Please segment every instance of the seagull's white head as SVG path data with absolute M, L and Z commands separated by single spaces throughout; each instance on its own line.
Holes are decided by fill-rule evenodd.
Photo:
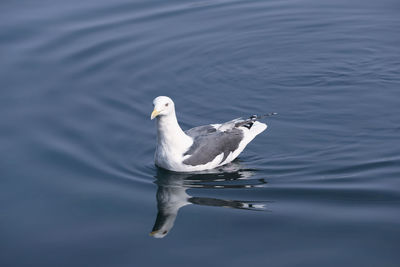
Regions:
M 174 114 L 174 110 L 175 110 L 174 106 L 174 102 L 169 97 L 165 96 L 157 96 L 153 101 L 154 110 L 153 111 L 151 115 L 151 120 L 158 116 L 164 116 L 172 114 Z

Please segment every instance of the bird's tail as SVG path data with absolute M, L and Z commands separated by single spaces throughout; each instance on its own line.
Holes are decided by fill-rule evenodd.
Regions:
M 262 115 L 253 115 L 248 118 L 248 119 L 241 121 L 237 122 L 235 126 L 238 127 L 245 127 L 249 129 L 252 127 L 255 122 L 266 117 L 273 116 L 273 115 L 277 115 L 279 113 L 273 112 Z

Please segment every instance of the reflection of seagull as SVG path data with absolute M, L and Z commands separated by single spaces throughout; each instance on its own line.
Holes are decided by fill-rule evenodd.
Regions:
M 157 144 L 155 156 L 155 162 L 157 166 L 170 170 L 182 172 L 199 171 L 214 168 L 229 163 L 234 160 L 255 137 L 266 129 L 268 125 L 256 121 L 261 117 L 254 115 L 247 119 L 238 118 L 228 122 L 220 124 L 214 124 L 196 127 L 184 132 L 180 127 L 176 117 L 174 103 L 169 97 L 163 96 L 159 96 L 153 100 L 154 109 L 151 115 L 151 119 L 157 118 Z M 264 115 L 264 116 L 273 115 L 274 113 Z
M 184 181 L 179 178 L 174 182 L 168 177 L 165 179 L 170 179 L 166 184 L 163 185 L 159 184 L 158 186 L 156 198 L 157 198 L 157 207 L 158 211 L 156 221 L 153 228 L 152 232 L 150 233 L 153 237 L 160 238 L 164 237 L 169 231 L 173 226 L 179 209 L 184 206 L 190 204 L 189 200 L 190 196 L 186 193 L 186 189 L 180 182 Z M 164 179 L 160 178 L 161 174 L 159 170 L 157 177 L 157 179 Z M 171 182 L 170 184 L 167 183 Z
M 209 206 L 216 206 L 240 209 L 257 210 L 264 210 L 264 205 L 252 201 L 248 202 L 233 200 L 226 200 L 213 198 L 197 197 L 192 197 L 185 192 L 189 188 L 212 188 L 216 189 L 223 188 L 244 188 L 261 186 L 266 183 L 263 179 L 255 180 L 247 180 L 252 176 L 252 171 L 235 169 L 235 164 L 232 163 L 219 170 L 219 172 L 190 174 L 170 172 L 162 169 L 158 169 L 155 183 L 158 185 L 157 194 L 157 202 L 158 214 L 154 226 L 150 235 L 157 238 L 161 238 L 167 235 L 170 230 L 173 226 L 177 215 L 180 208 L 186 205 L 193 204 Z M 242 183 L 228 184 L 232 181 L 242 181 Z M 236 163 L 236 167 L 240 166 Z

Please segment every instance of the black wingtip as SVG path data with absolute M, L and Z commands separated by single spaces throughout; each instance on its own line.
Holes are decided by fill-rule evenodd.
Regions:
M 279 115 L 278 114 L 277 112 L 272 112 L 270 113 L 269 113 L 262 115 L 259 116 L 255 115 L 250 116 L 249 119 L 252 121 L 258 120 L 262 118 L 271 116 L 275 115 Z

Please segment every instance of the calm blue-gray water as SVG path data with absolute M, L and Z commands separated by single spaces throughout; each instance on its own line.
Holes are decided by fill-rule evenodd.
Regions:
M 364 266 L 400 266 L 400 2 L 395 0 L 367 1 L 347 0 L 282 0 L 258 1 L 234 0 L 198 1 L 96 0 L 80 1 L 28 0 L 1 2 L 0 37 L 0 267 L 36 266 L 94 266 L 98 267 L 153 266 Z M 205 124 L 223 122 L 239 117 L 275 112 L 280 114 L 264 120 L 270 127 L 253 141 L 233 164 L 208 173 L 179 174 L 158 169 L 153 163 L 156 135 L 154 121 L 150 120 L 153 97 L 167 95 L 174 99 L 182 129 Z M 148 235 L 153 229 L 163 229 L 164 239 Z

